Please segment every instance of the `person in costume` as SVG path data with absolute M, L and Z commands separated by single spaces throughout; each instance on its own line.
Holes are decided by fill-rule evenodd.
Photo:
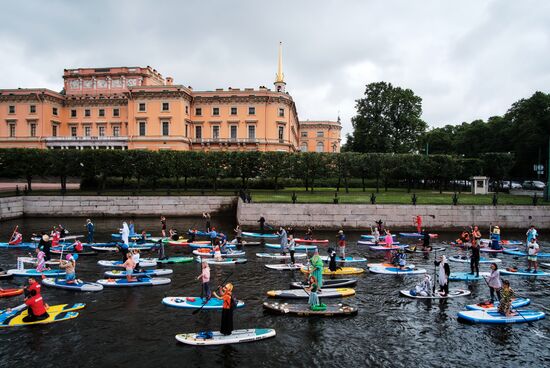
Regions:
M 324 264 L 320 256 L 319 257 L 319 252 L 317 248 L 316 248 L 313 255 L 310 260 L 311 267 L 311 271 L 310 274 L 315 277 L 316 280 L 318 284 L 319 292 L 321 291 L 322 286 L 323 282 L 322 281 Z
M 310 286 L 305 289 L 309 292 L 309 296 L 308 303 L 311 309 L 312 309 L 317 306 L 321 304 L 320 303 L 318 295 L 318 284 L 316 279 L 314 276 L 310 276 L 309 279 L 309 285 Z
M 286 230 L 281 226 L 277 234 L 279 236 L 280 242 L 280 247 L 281 255 L 285 255 L 286 253 L 286 249 L 288 245 L 288 236 Z
M 439 267 L 438 276 L 440 288 L 439 291 L 442 297 L 446 297 L 449 291 L 448 282 L 449 282 L 448 278 L 450 274 L 450 268 L 446 258 L 443 254 L 439 261 L 435 261 L 435 265 Z
M 427 272 L 424 276 L 424 279 L 420 283 L 415 286 L 415 289 L 411 290 L 410 291 L 411 295 L 416 296 L 431 296 L 432 294 L 432 290 L 433 286 L 432 282 L 431 277 Z
M 510 285 L 509 280 L 503 280 L 502 284 L 503 286 L 501 290 L 501 297 L 498 309 L 499 313 L 506 316 L 506 317 L 510 317 L 514 315 L 511 311 L 512 301 L 514 296 L 514 292 Z

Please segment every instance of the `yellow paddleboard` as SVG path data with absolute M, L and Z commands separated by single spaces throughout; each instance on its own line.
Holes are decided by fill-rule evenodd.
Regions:
M 347 275 L 360 274 L 365 272 L 366 271 L 362 268 L 352 267 L 342 267 L 333 272 L 328 269 L 326 266 L 323 270 L 323 275 Z M 305 267 L 300 270 L 304 273 L 309 273 L 310 269 L 306 267 Z
M 66 304 L 54 305 L 50 305 L 47 311 L 49 314 L 53 313 L 57 313 L 73 311 L 77 311 L 82 309 L 85 308 L 86 304 L 84 303 L 77 303 L 73 304 Z M 23 310 L 25 311 L 21 312 L 21 316 L 24 317 L 28 315 L 28 310 Z M 7 311 L 5 310 L 0 310 L 0 314 L 1 314 Z
M 40 324 L 47 324 L 72 319 L 78 317 L 79 313 L 77 312 L 49 312 L 49 317 L 43 320 L 32 322 L 23 322 L 24 315 L 23 314 L 27 315 L 26 310 L 22 313 L 9 320 L 8 324 L 0 324 L 0 327 L 10 327 L 31 325 Z

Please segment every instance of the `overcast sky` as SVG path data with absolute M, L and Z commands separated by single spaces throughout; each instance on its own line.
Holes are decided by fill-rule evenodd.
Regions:
M 345 133 L 350 132 L 355 100 L 363 95 L 365 84 L 382 80 L 411 89 L 423 99 L 423 118 L 431 127 L 459 123 L 504 113 L 513 102 L 538 90 L 550 92 L 550 1 L 507 1 L 471 0 L 452 1 L 366 1 L 237 0 L 157 1 L 37 1 L 2 2 L 0 17 L 0 88 L 39 87 L 61 90 L 63 68 L 118 66 L 152 66 L 165 76 L 173 76 L 177 84 L 190 85 L 196 90 L 210 90 L 215 88 L 272 86 L 277 68 L 277 45 L 280 40 L 284 45 L 284 72 L 288 90 L 296 101 L 300 120 L 336 119 L 339 110 Z

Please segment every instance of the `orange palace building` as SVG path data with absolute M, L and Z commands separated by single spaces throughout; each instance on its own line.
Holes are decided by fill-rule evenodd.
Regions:
M 279 50 L 279 62 L 274 91 L 265 87 L 208 91 L 195 91 L 190 87 L 174 84 L 172 77 L 165 78 L 152 67 L 123 67 L 66 69 L 63 76 L 64 87 L 61 93 L 46 89 L 0 89 L 0 148 L 94 149 L 201 150 L 248 150 L 293 152 L 301 150 L 313 151 L 322 152 L 340 152 L 340 121 L 299 122 L 295 101 L 286 91 L 282 68 L 281 48 Z

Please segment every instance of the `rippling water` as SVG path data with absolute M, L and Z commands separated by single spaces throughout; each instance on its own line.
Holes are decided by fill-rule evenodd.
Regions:
M 526 324 L 502 326 L 468 325 L 457 321 L 456 314 L 470 304 L 489 297 L 485 283 L 453 283 L 450 287 L 471 287 L 472 296 L 444 301 L 418 301 L 399 296 L 398 290 L 412 288 L 422 276 L 391 276 L 366 273 L 358 276 L 357 296 L 345 299 L 346 303 L 360 306 L 359 315 L 347 318 L 302 318 L 264 314 L 261 304 L 268 289 L 289 289 L 289 282 L 301 278 L 301 272 L 267 270 L 254 253 L 268 251 L 261 246 L 249 246 L 246 250 L 249 262 L 241 266 L 212 266 L 212 284 L 216 285 L 232 272 L 231 280 L 235 285 L 235 295 L 248 304 L 235 313 L 235 328 L 267 327 L 276 329 L 277 337 L 253 343 L 213 347 L 191 347 L 178 344 L 174 338 L 177 333 L 192 332 L 207 329 L 219 330 L 220 312 L 206 311 L 193 316 L 191 311 L 169 308 L 161 304 L 161 299 L 168 295 L 200 295 L 200 284 L 194 279 L 200 272 L 200 265 L 196 263 L 168 265 L 174 272 L 171 285 L 146 288 L 124 289 L 107 289 L 98 293 L 75 293 L 46 287 L 43 294 L 49 304 L 84 302 L 87 306 L 76 320 L 47 325 L 0 330 L 0 367 L 145 367 L 192 366 L 257 367 L 315 366 L 332 367 L 373 366 L 390 367 L 438 367 L 490 365 L 496 367 L 541 367 L 550 365 L 550 320 Z M 510 277 L 515 293 L 533 299 L 530 308 L 550 312 L 550 279 Z M 0 223 L 0 239 L 7 239 L 16 223 L 20 225 L 24 235 L 62 222 L 72 233 L 82 233 L 84 218 L 58 219 L 26 219 Z M 80 257 L 77 268 L 78 277 L 89 282 L 99 279 L 105 269 L 96 265 L 97 259 L 112 259 L 117 256 L 101 254 L 97 257 Z M 112 219 L 96 220 L 96 240 L 107 240 L 121 223 Z M 361 233 L 349 234 L 348 255 L 365 255 L 369 260 L 382 259 L 381 255 L 354 244 Z M 16 258 L 27 252 L 0 249 L 0 268 L 15 268 Z M 202 221 L 183 218 L 169 219 L 168 225 L 181 230 L 191 226 L 202 226 Z M 159 223 L 157 218 L 137 219 L 137 229 L 146 228 L 158 236 Z M 433 258 L 427 259 L 415 254 L 409 257 L 409 262 L 433 272 Z M 230 219 L 213 219 L 213 225 L 223 229 L 232 229 L 233 223 Z M 525 261 L 501 254 L 504 267 Z M 17 305 L 23 299 L 0 299 L 0 308 Z M 22 284 L 24 279 L 1 281 L 2 288 Z M 190 252 L 181 248 L 169 248 L 170 256 Z M 316 237 L 335 240 L 335 233 L 317 233 Z M 442 234 L 438 243 L 453 239 L 456 234 Z M 450 263 L 452 271 L 464 270 L 466 265 Z M 523 234 L 512 234 L 507 238 L 522 239 Z M 454 254 L 455 250 L 447 249 L 447 255 Z M 547 242 L 545 252 L 550 251 Z

